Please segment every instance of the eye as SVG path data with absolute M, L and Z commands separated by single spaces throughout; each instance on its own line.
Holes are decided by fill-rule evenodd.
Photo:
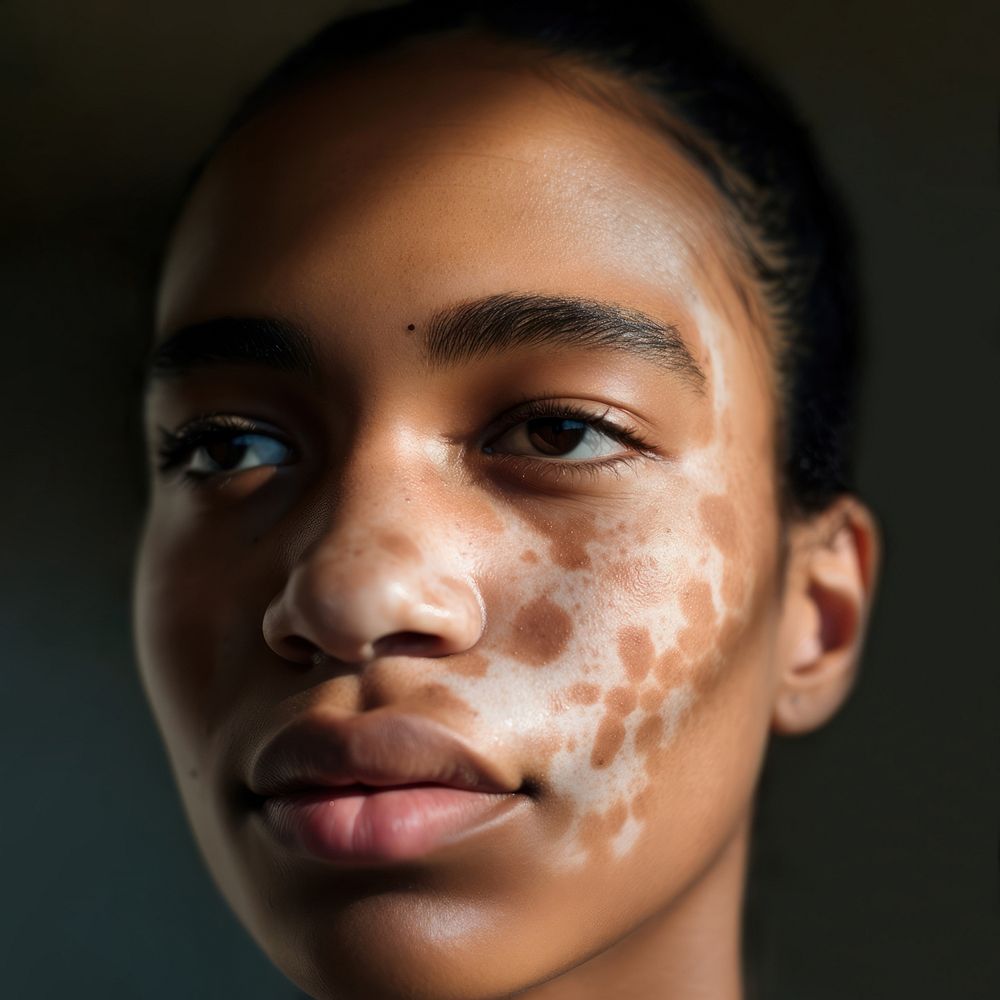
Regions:
M 236 472 L 267 465 L 282 465 L 287 459 L 290 450 L 281 442 L 261 434 L 242 434 L 201 445 L 194 450 L 187 465 L 187 471 L 201 475 L 223 472 Z
M 575 418 L 543 417 L 521 422 L 490 443 L 485 450 L 489 453 L 502 452 L 508 454 L 539 457 L 551 459 L 561 458 L 572 461 L 584 461 L 609 457 L 622 451 L 622 445 L 607 433 L 584 421 Z
M 598 464 L 623 458 L 646 450 L 637 430 L 616 424 L 607 418 L 608 408 L 599 413 L 590 413 L 575 405 L 539 400 L 505 417 L 505 426 L 484 444 L 483 451 L 488 454 L 524 457 L 569 463 L 589 463 Z
M 293 449 L 276 435 L 266 432 L 251 421 L 232 417 L 200 420 L 186 426 L 175 434 L 161 429 L 163 440 L 160 450 L 160 471 L 179 469 L 192 478 L 203 479 L 218 475 L 233 474 L 261 467 L 286 465 L 293 460 Z

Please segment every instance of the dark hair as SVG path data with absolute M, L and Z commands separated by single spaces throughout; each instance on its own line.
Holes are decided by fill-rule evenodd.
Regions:
M 813 513 L 852 487 L 852 431 L 859 336 L 858 294 L 852 237 L 837 198 L 823 174 L 807 134 L 787 102 L 714 32 L 700 13 L 683 0 L 666 2 L 522 0 L 494 3 L 477 0 L 413 0 L 402 5 L 361 13 L 333 22 L 281 62 L 247 98 L 214 148 L 267 105 L 313 78 L 417 36 L 472 27 L 494 35 L 531 43 L 553 54 L 582 58 L 613 72 L 653 98 L 667 114 L 657 122 L 706 173 L 733 212 L 738 225 L 731 227 L 779 336 L 776 365 L 779 394 L 779 460 L 783 502 L 792 512 Z

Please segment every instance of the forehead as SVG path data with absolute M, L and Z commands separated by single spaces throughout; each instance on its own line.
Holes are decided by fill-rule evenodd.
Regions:
M 247 311 L 288 316 L 310 327 L 327 327 L 332 310 L 345 325 L 398 324 L 401 302 L 414 316 L 499 291 L 553 292 L 621 302 L 679 325 L 699 352 L 697 324 L 683 319 L 704 306 L 728 318 L 763 385 L 770 383 L 765 339 L 743 313 L 745 295 L 720 199 L 700 170 L 661 131 L 595 95 L 615 90 L 615 81 L 527 49 L 474 36 L 420 39 L 312 84 L 270 105 L 228 140 L 203 174 L 174 234 L 160 290 L 156 324 L 161 334 L 212 315 Z

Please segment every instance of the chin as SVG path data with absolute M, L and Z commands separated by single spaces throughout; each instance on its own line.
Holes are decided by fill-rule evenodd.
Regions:
M 296 913 L 293 920 L 286 914 L 273 914 L 271 927 L 257 936 L 258 943 L 285 975 L 315 1000 L 499 1000 L 516 994 L 546 978 L 547 950 L 536 934 L 533 946 L 486 906 L 426 898 L 423 893 L 397 889 L 364 897 L 333 910 L 317 902 L 317 911 Z

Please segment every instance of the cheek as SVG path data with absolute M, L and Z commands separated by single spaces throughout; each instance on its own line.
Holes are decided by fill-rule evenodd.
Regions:
M 681 793 L 697 801 L 710 781 L 697 788 L 691 778 L 712 758 L 720 762 L 757 744 L 764 707 L 755 704 L 768 595 L 767 538 L 756 553 L 740 532 L 734 504 L 724 496 L 708 493 L 683 506 L 692 514 L 658 530 L 653 511 L 602 526 L 597 519 L 576 519 L 569 543 L 563 545 L 546 526 L 508 546 L 506 576 L 483 589 L 491 620 L 482 644 L 486 656 L 454 678 L 460 694 L 476 707 L 484 739 L 517 733 L 526 770 L 558 817 L 565 864 L 572 866 L 602 856 L 615 860 L 628 854 L 654 825 L 663 801 Z M 570 571 L 563 556 L 572 548 L 574 567 Z M 739 765 L 725 765 L 735 775 Z
M 255 575 L 233 565 L 232 551 L 214 551 L 211 539 L 203 535 L 189 538 L 152 518 L 146 529 L 137 566 L 134 600 L 135 631 L 141 677 L 172 757 L 202 758 L 211 736 L 231 711 L 235 692 L 247 689 L 248 672 L 259 659 L 263 640 L 259 622 L 268 597 L 247 592 L 246 582 Z M 243 580 L 242 590 L 235 589 L 234 580 Z

